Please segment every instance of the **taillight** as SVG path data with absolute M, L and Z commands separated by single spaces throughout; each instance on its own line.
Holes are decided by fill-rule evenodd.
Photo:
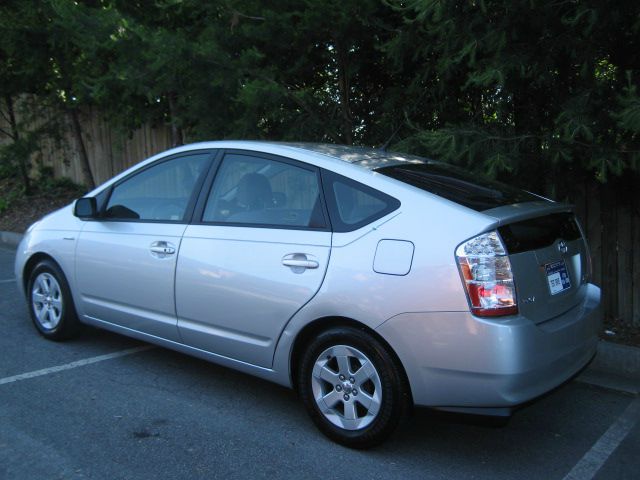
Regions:
M 496 231 L 492 231 L 473 238 L 463 243 L 457 248 L 455 253 L 471 308 L 473 314 L 479 316 L 499 316 L 516 314 L 518 311 L 514 281 L 509 258 L 501 239 Z

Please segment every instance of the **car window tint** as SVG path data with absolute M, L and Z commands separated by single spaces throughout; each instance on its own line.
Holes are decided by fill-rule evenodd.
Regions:
M 187 207 L 195 185 L 207 166 L 210 154 L 205 153 L 175 158 L 161 163 L 148 168 L 119 184 L 114 188 L 107 204 L 104 217 L 114 219 L 128 219 L 178 221 L 182 221 L 185 216 Z
M 319 193 L 320 189 L 316 172 L 287 163 L 265 158 L 236 154 L 228 154 L 224 158 L 216 177 L 204 211 L 203 222 L 262 225 L 267 226 L 324 228 L 324 223 Z
M 336 200 L 337 210 L 341 221 L 348 225 L 355 225 L 370 217 L 374 216 L 385 209 L 387 205 L 385 201 L 373 195 L 367 193 L 353 185 L 348 185 L 340 181 L 333 182 L 333 189 Z

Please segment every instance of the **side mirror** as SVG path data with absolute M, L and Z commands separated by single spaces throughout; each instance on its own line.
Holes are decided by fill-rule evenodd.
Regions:
M 97 217 L 97 205 L 95 197 L 84 197 L 76 200 L 74 208 L 74 215 L 79 218 L 84 219 L 89 219 Z

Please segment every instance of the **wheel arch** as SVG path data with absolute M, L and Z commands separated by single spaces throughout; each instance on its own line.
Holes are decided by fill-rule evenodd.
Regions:
M 69 283 L 67 274 L 60 263 L 52 256 L 46 252 L 38 251 L 27 258 L 22 269 L 22 282 L 27 300 L 29 313 L 33 322 L 40 334 L 49 340 L 58 341 L 70 339 L 81 333 L 82 323 L 79 319 L 73 295 Z M 29 288 L 33 274 L 44 261 L 47 265 L 46 269 L 51 271 L 58 285 L 60 296 L 59 317 L 56 323 L 50 325 L 44 324 L 35 312 L 32 297 L 32 293 Z
M 366 332 L 371 335 L 382 344 L 394 360 L 402 375 L 409 397 L 411 404 L 413 404 L 413 396 L 407 374 L 403 365 L 399 357 L 390 344 L 378 333 L 363 323 L 348 317 L 334 316 L 317 318 L 308 324 L 298 332 L 293 343 L 291 351 L 289 368 L 291 379 L 291 384 L 295 390 L 297 390 L 300 360 L 303 350 L 309 343 L 314 336 L 329 329 L 339 327 L 352 327 Z
M 50 255 L 44 252 L 36 252 L 29 257 L 24 266 L 22 272 L 22 282 L 23 290 L 27 296 L 28 294 L 27 288 L 30 276 L 33 270 L 41 261 L 46 260 L 53 262 L 60 270 L 66 277 L 67 275 L 61 265 Z

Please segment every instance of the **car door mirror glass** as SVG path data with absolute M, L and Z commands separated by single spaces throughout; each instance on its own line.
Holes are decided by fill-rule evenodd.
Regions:
M 74 208 L 74 215 L 79 218 L 89 219 L 97 217 L 97 205 L 95 197 L 84 197 L 76 200 Z

